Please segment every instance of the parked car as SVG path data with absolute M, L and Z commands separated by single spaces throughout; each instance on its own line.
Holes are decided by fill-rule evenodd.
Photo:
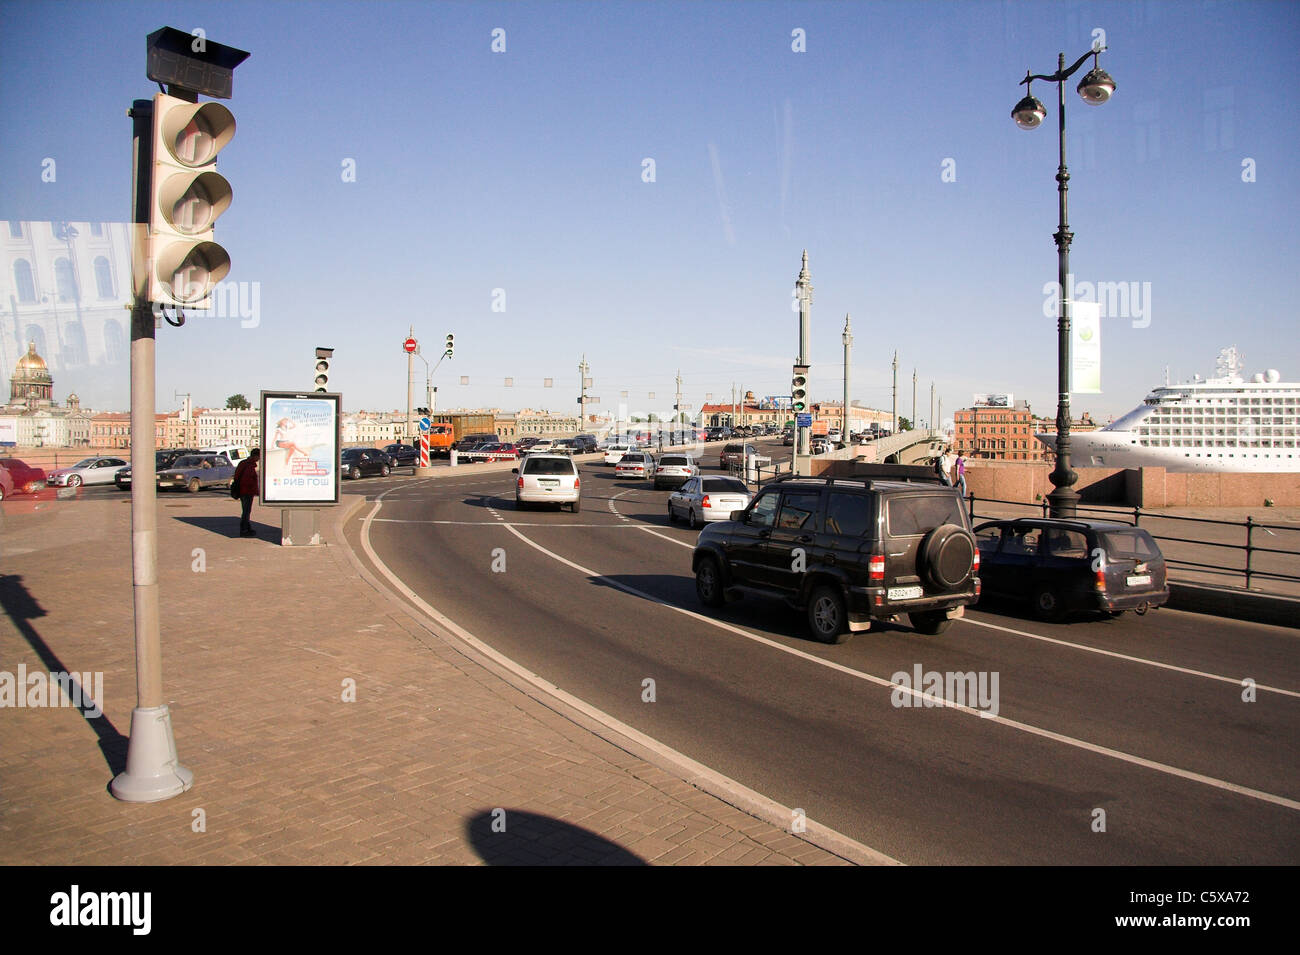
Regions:
M 529 454 L 538 453 L 552 453 L 556 443 L 548 439 L 540 439 L 533 444 L 528 450 Z
M 13 479 L 7 469 L 0 467 L 0 501 L 2 501 L 7 497 L 13 496 L 15 487 Z
M 743 482 L 736 478 L 717 476 L 697 476 L 688 480 L 668 497 L 668 517 L 671 524 L 682 516 L 692 529 L 710 521 L 729 520 L 733 511 L 743 510 L 752 501 L 752 494 Z
M 390 467 L 416 467 L 419 462 L 419 448 L 414 445 L 399 442 L 387 445 L 383 448 L 383 452 L 390 457 Z
M 522 455 L 530 450 L 539 443 L 541 439 L 536 436 L 527 436 L 515 442 L 515 446 L 519 454 Z
M 598 451 L 598 442 L 594 435 L 582 433 L 574 436 L 573 441 L 576 449 L 575 453 L 584 454 Z
M 230 485 L 236 467 L 225 454 L 201 453 L 179 457 L 170 467 L 158 472 L 157 485 L 160 490 L 171 488 L 184 488 L 193 494 L 205 487 Z
M 991 520 L 975 528 L 981 560 L 984 595 L 1028 602 L 1040 619 L 1061 620 L 1073 612 L 1100 612 L 1116 616 L 1129 609 L 1143 615 L 1151 608 L 1164 605 L 1169 600 L 1165 561 L 1155 540 L 1142 528 L 1118 522 L 1095 520 L 1040 519 Z
M 112 484 L 118 471 L 129 466 L 125 459 L 114 457 L 90 457 L 82 460 L 68 467 L 56 469 L 48 473 L 47 484 L 51 486 L 77 487 L 83 485 L 101 485 Z
M 644 479 L 654 477 L 655 460 L 652 454 L 642 451 L 631 451 L 623 455 L 615 469 L 616 477 L 640 478 Z
M 10 457 L 0 457 L 0 466 L 6 470 L 13 485 L 13 494 L 28 494 L 43 490 L 47 487 L 47 474 L 41 467 L 29 465 L 21 459 Z
M 869 629 L 873 621 L 889 620 L 906 613 L 914 629 L 925 634 L 940 634 L 980 596 L 980 556 L 961 497 L 955 488 L 939 483 L 928 468 L 896 465 L 861 465 L 859 474 L 849 478 L 815 478 L 786 476 L 764 486 L 746 509 L 735 514 L 730 522 L 709 524 L 701 531 L 692 559 L 698 598 L 706 607 L 720 607 L 730 597 L 748 593 L 776 596 L 805 612 L 811 635 L 826 643 L 841 643 L 852 632 Z
M 180 449 L 164 449 L 155 451 L 155 462 L 154 475 L 156 481 L 158 472 L 170 466 L 179 458 L 186 455 L 200 453 L 198 449 L 188 448 Z M 114 483 L 119 489 L 129 490 L 132 483 L 132 467 L 129 463 L 126 467 L 118 470 L 114 477 Z
M 783 446 L 793 446 L 795 442 L 795 432 L 792 430 L 785 430 L 783 434 L 782 442 Z
M 816 455 L 827 453 L 832 449 L 832 445 L 826 437 L 819 436 L 812 438 L 810 445 L 810 450 L 811 454 Z
M 513 460 L 518 458 L 519 454 L 515 445 L 511 443 L 501 443 L 497 442 L 479 445 L 465 452 L 462 456 L 474 463 L 482 463 L 494 461 Z
M 699 467 L 689 454 L 666 454 L 661 456 L 655 466 L 653 477 L 655 490 L 680 487 L 691 478 L 699 475 Z
M 344 478 L 358 479 L 364 476 L 388 476 L 391 470 L 388 456 L 385 452 L 369 447 L 344 448 L 341 454 L 341 473 Z
M 232 464 L 236 465 L 250 456 L 250 452 L 248 448 L 242 445 L 226 444 L 202 448 L 196 453 L 205 454 L 224 455 Z
M 568 504 L 573 513 L 580 512 L 580 480 L 577 466 L 570 456 L 559 454 L 533 454 L 526 456 L 512 472 L 517 475 L 516 484 L 516 508 L 522 510 L 527 505 L 538 503 Z

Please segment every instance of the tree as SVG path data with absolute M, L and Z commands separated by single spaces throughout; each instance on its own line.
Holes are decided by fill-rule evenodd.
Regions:
M 898 425 L 900 432 L 913 430 L 913 426 L 909 418 L 899 416 Z
M 236 394 L 229 397 L 226 401 L 225 409 L 240 410 L 248 410 L 251 406 L 248 400 L 241 394 Z

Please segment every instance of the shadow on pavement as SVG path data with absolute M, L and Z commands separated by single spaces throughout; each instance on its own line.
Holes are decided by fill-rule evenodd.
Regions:
M 32 620 L 45 616 L 46 612 L 25 587 L 21 576 L 0 574 L 0 606 L 39 657 L 44 667 L 51 673 L 69 673 L 65 665 L 44 640 L 32 624 Z M 102 701 L 92 700 L 89 691 L 74 679 L 77 674 L 71 674 L 78 691 L 76 697 L 82 701 L 78 710 L 96 734 L 100 749 L 114 777 L 125 771 L 128 740 L 102 712 Z M 90 715 L 98 708 L 100 716 Z M 15 688 L 19 692 L 25 692 L 25 688 Z
M 596 865 L 641 866 L 647 864 L 643 859 L 589 830 L 549 816 L 540 815 L 517 809 L 499 809 L 479 813 L 466 821 L 465 832 L 474 851 L 489 865 Z
M 239 537 L 240 515 L 237 513 L 227 516 L 173 516 L 174 520 L 226 537 Z M 272 541 L 278 544 L 281 536 L 281 530 L 278 526 L 269 524 L 253 519 L 251 522 L 260 539 Z

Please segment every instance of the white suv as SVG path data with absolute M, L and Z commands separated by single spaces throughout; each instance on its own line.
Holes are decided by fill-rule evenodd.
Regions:
M 570 457 L 560 454 L 544 454 L 530 453 L 512 473 L 516 474 L 516 508 L 522 510 L 527 504 L 542 503 L 568 504 L 574 514 L 580 511 L 580 482 L 577 465 Z

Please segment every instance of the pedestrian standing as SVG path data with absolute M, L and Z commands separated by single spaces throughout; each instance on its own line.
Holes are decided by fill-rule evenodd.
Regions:
M 959 451 L 956 460 L 956 472 L 957 482 L 963 498 L 967 496 L 966 471 L 966 459 L 963 452 Z
M 259 493 L 259 478 L 257 468 L 260 457 L 260 448 L 254 448 L 248 457 L 237 466 L 231 485 L 231 495 L 241 501 L 241 510 L 240 536 L 253 537 L 258 536 L 251 523 L 251 511 L 253 500 Z
M 950 482 L 947 471 L 945 467 L 945 455 L 941 452 L 934 460 L 934 471 L 943 484 L 950 484 Z

